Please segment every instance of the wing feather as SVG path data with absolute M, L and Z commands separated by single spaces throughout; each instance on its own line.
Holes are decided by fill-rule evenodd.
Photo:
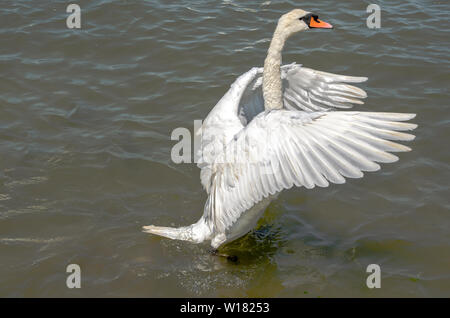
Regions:
M 366 91 L 347 83 L 360 83 L 366 81 L 367 77 L 358 77 L 341 75 L 323 72 L 304 67 L 295 63 L 281 66 L 281 76 L 283 80 L 283 98 L 284 108 L 290 110 L 301 110 L 310 112 L 325 111 L 341 108 L 346 109 L 352 107 L 352 104 L 363 104 L 362 99 L 367 97 Z M 262 96 L 262 73 L 263 69 L 259 67 L 259 73 L 247 87 L 240 102 L 239 109 L 239 115 L 244 124 L 248 123 L 258 114 L 264 111 L 264 104 Z
M 214 202 L 205 206 L 205 213 L 212 216 L 216 229 L 224 233 L 245 211 L 264 198 L 296 185 L 310 189 L 316 186 L 326 187 L 331 183 L 344 183 L 346 178 L 361 178 L 364 171 L 377 171 L 380 167 L 376 162 L 392 162 L 399 159 L 389 152 L 409 151 L 411 149 L 390 140 L 408 141 L 413 139 L 414 135 L 397 132 L 416 128 L 414 124 L 397 125 L 400 121 L 414 118 L 413 114 L 378 113 L 362 112 L 318 112 L 310 113 L 298 111 L 278 110 L 259 114 L 228 144 L 211 167 L 213 175 L 212 188 L 207 202 Z M 232 161 L 225 162 L 225 158 Z
M 342 111 L 334 110 L 351 108 L 355 104 L 362 104 L 367 95 L 364 90 L 349 84 L 364 82 L 368 78 L 341 75 L 317 71 L 294 63 L 282 66 L 283 94 L 284 110 L 265 112 L 262 91 L 262 68 L 254 68 L 240 76 L 203 122 L 201 133 L 202 145 L 198 165 L 201 169 L 201 181 L 209 196 L 204 210 L 205 217 L 211 219 L 218 231 L 224 232 L 248 209 L 265 198 L 293 186 L 304 187 L 310 189 L 316 186 L 326 187 L 331 183 L 345 183 L 345 178 L 361 178 L 364 171 L 375 171 L 381 168 L 378 163 L 396 162 L 399 158 L 390 152 L 407 152 L 411 149 L 394 141 L 413 141 L 414 135 L 407 133 L 418 126 L 405 121 L 414 118 L 414 114 Z

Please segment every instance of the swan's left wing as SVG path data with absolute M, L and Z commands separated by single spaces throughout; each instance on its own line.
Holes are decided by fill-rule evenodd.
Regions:
M 319 71 L 304 67 L 295 63 L 281 66 L 281 72 L 283 92 L 283 100 L 284 108 L 290 110 L 301 110 L 309 112 L 333 110 L 337 108 L 341 108 L 345 109 L 350 108 L 355 104 L 363 104 L 362 100 L 368 96 L 363 90 L 348 83 L 358 83 L 366 81 L 368 77 L 358 77 L 341 75 Z M 262 93 L 262 68 L 260 68 L 260 76 L 255 77 L 252 83 L 247 86 L 239 105 L 239 114 L 243 122 L 248 122 L 258 114 L 264 110 L 264 103 Z
M 283 92 L 284 105 L 286 109 L 300 109 L 306 111 L 324 111 L 337 108 L 350 108 L 355 104 L 365 104 L 362 100 L 367 97 L 366 91 L 347 83 L 358 83 L 366 81 L 368 77 L 363 77 L 347 76 L 324 72 L 300 66 L 295 64 L 287 65 L 285 77 L 284 94 Z
M 408 141 L 414 139 L 413 135 L 401 131 L 414 129 L 417 125 L 401 122 L 413 118 L 414 114 L 357 112 L 314 112 L 310 113 L 298 111 L 276 110 L 259 114 L 229 143 L 223 153 L 218 156 L 211 167 L 210 190 L 204 213 L 205 216 L 212 220 L 217 230 L 224 233 L 237 219 L 244 212 L 262 199 L 294 185 L 303 186 L 309 189 L 318 186 L 325 187 L 331 183 L 344 183 L 346 178 L 359 178 L 363 176 L 363 171 L 376 171 L 381 167 L 375 162 L 394 162 L 399 158 L 389 152 L 409 151 L 410 148 L 388 140 Z

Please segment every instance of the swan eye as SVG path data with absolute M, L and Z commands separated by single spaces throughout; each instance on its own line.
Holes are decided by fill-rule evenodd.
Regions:
M 309 27 L 310 25 L 311 19 L 312 17 L 314 21 L 319 22 L 318 17 L 319 16 L 311 13 L 308 14 L 303 17 L 298 19 L 304 21 Z
M 298 19 L 304 21 L 308 26 L 312 15 L 312 13 L 310 13 Z

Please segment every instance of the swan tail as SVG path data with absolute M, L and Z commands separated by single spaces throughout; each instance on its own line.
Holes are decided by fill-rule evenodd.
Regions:
M 156 226 L 152 225 L 147 226 L 143 226 L 143 232 L 153 234 L 172 239 L 179 240 L 189 241 L 195 243 L 200 243 L 205 240 L 210 239 L 212 234 L 211 227 L 207 225 L 202 217 L 198 222 L 191 225 L 177 228 L 171 227 Z
M 186 235 L 182 234 L 186 232 L 186 227 L 175 228 L 171 227 L 156 226 L 152 225 L 147 225 L 149 226 L 143 226 L 143 232 L 153 234 L 172 239 L 183 240 L 189 240 Z

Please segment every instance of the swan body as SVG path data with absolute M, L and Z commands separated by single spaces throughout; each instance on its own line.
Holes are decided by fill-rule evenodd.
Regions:
M 340 108 L 347 109 L 356 104 L 362 104 L 367 95 L 363 90 L 348 83 L 363 83 L 367 78 L 340 75 L 313 70 L 295 63 L 282 65 L 281 53 L 285 42 L 292 34 L 315 27 L 332 28 L 311 13 L 296 9 L 280 17 L 262 69 L 255 67 L 238 77 L 203 122 L 202 128 L 196 133 L 201 134 L 201 146 L 198 165 L 201 170 L 200 174 L 201 182 L 208 195 L 203 214 L 198 222 L 188 226 L 178 228 L 155 226 L 144 226 L 142 231 L 170 238 L 198 243 L 210 240 L 213 249 L 244 235 L 253 229 L 270 202 L 283 190 L 296 186 L 311 189 L 316 186 L 327 187 L 330 183 L 343 184 L 346 178 L 361 178 L 364 171 L 375 171 L 381 168 L 377 162 L 386 163 L 399 160 L 392 152 L 410 151 L 410 148 L 392 141 L 409 141 L 414 139 L 414 135 L 403 132 L 415 129 L 417 125 L 404 122 L 413 118 L 416 114 L 346 111 L 335 111 Z

